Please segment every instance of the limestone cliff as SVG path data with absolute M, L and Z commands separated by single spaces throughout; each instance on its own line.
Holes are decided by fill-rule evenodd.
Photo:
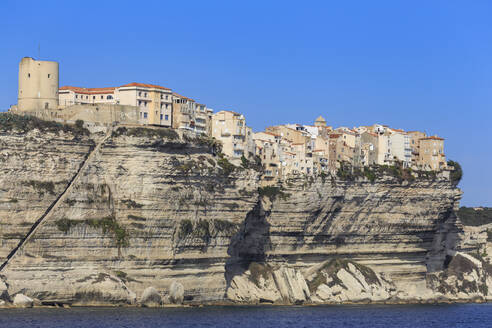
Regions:
M 213 144 L 206 140 L 163 129 L 114 127 L 105 134 L 79 134 L 69 129 L 60 131 L 0 129 L 0 257 L 3 299 L 11 301 L 15 295 L 24 294 L 45 304 L 58 303 L 83 304 L 138 304 L 145 290 L 157 290 L 163 302 L 207 303 L 218 302 L 272 302 L 281 303 L 375 301 L 414 301 L 454 297 L 449 288 L 441 289 L 450 275 L 449 265 L 458 252 L 473 252 L 478 246 L 464 242 L 466 236 L 455 214 L 462 193 L 444 177 L 419 178 L 411 182 L 383 176 L 372 182 L 362 178 L 354 181 L 344 181 L 335 177 L 293 178 L 274 189 L 258 189 L 260 173 L 251 168 L 235 167 L 215 153 Z M 481 286 L 489 284 L 484 270 L 477 268 Z M 464 291 L 464 295 L 487 297 L 484 287 L 477 292 Z

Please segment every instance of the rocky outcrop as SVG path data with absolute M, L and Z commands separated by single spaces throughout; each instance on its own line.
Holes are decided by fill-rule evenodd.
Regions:
M 76 135 L 68 130 L 57 133 L 36 130 L 0 133 L 0 244 L 0 260 L 5 264 L 0 273 L 6 277 L 9 296 L 21 293 L 45 303 L 90 304 L 134 304 L 150 286 L 174 303 L 204 303 L 229 301 L 253 303 L 295 303 L 399 300 L 418 301 L 440 298 L 437 282 L 448 281 L 442 275 L 447 269 L 449 256 L 475 251 L 478 246 L 468 239 L 455 213 L 462 193 L 443 176 L 416 179 L 410 182 L 386 176 L 372 182 L 364 178 L 349 181 L 333 176 L 307 177 L 299 176 L 291 178 L 276 189 L 259 189 L 259 173 L 249 168 L 232 166 L 227 160 L 215 155 L 213 142 L 165 129 L 115 127 L 105 140 L 103 134 Z M 435 282 L 428 275 L 437 276 Z
M 22 294 L 16 294 L 13 300 L 13 305 L 17 307 L 32 307 L 34 302 L 33 299 Z
M 0 300 L 5 301 L 9 301 L 8 287 L 4 280 L 2 276 L 0 276 Z
M 178 304 L 182 304 L 184 300 L 184 286 L 180 283 L 174 281 L 174 282 L 171 283 L 169 294 L 169 299 L 171 303 Z
M 162 303 L 162 299 L 158 291 L 153 287 L 147 287 L 144 291 L 142 295 L 141 300 L 140 302 L 142 306 L 149 307 L 157 307 L 161 305 Z
M 104 273 L 92 273 L 76 281 L 74 293 L 73 303 L 81 305 L 94 304 L 111 304 L 115 305 L 120 304 L 136 304 L 136 294 L 128 288 L 120 278 Z

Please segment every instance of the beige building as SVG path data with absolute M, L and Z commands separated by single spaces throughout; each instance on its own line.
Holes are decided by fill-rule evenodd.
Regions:
M 378 150 L 378 135 L 375 133 L 367 131 L 361 132 L 361 147 L 360 160 L 361 166 L 369 166 L 377 164 Z
M 211 123 L 212 136 L 221 142 L 223 146 L 223 153 L 234 160 L 240 160 L 242 156 L 248 159 L 252 156 L 251 151 L 251 146 L 253 143 L 252 139 L 253 139 L 252 131 L 246 126 L 246 122 L 243 115 L 232 111 L 222 110 L 212 115 L 212 125 Z
M 211 128 L 212 110 L 207 108 L 205 105 L 197 103 L 193 99 L 182 96 L 176 93 L 173 93 L 173 103 L 172 110 L 173 122 L 172 127 L 176 129 L 183 129 L 196 132 L 196 133 L 209 134 L 211 133 Z
M 279 135 L 283 138 L 291 142 L 292 143 L 307 143 L 309 142 L 311 138 L 307 135 L 307 133 L 301 130 L 297 130 L 283 125 L 281 125 L 277 126 L 267 127 L 265 130 L 268 132 L 274 133 Z
M 30 57 L 23 57 L 19 64 L 18 97 L 17 111 L 26 112 L 30 112 L 36 114 L 53 111 L 58 108 L 59 68 L 58 63 L 53 61 L 44 61 L 36 60 Z
M 264 170 L 263 179 L 270 183 L 274 183 L 283 177 L 283 168 L 281 160 L 281 155 L 282 151 L 280 143 L 281 139 L 279 135 L 269 132 L 259 132 L 253 134 L 253 139 L 255 143 L 256 154 L 261 160 Z
M 170 127 L 172 122 L 172 92 L 170 89 L 157 85 L 138 83 L 134 82 L 117 87 L 97 88 L 86 88 L 67 86 L 61 87 L 59 93 L 59 101 L 61 109 L 74 105 L 105 104 L 111 104 L 137 107 L 139 112 L 139 123 L 144 124 L 167 126 Z
M 420 144 L 419 159 L 417 163 L 417 168 L 425 170 L 440 170 L 446 168 L 447 164 L 444 152 L 444 139 L 436 136 L 432 136 L 419 139 Z
M 412 157 L 411 162 L 411 167 L 417 168 L 420 160 L 420 139 L 428 137 L 427 136 L 424 132 L 416 131 L 409 131 L 408 134 L 410 138 L 410 145 Z

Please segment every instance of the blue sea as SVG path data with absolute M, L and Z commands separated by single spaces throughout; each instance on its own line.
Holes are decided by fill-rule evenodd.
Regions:
M 430 305 L 330 306 L 305 307 L 301 306 L 223 307 L 183 308 L 163 308 L 157 309 L 135 308 L 88 308 L 54 309 L 45 308 L 37 309 L 0 309 L 0 327 L 19 328 L 96 328 L 119 327 L 135 328 L 146 327 L 230 327 L 234 328 L 265 327 L 353 327 L 374 328 L 407 327 L 411 328 L 422 327 L 492 327 L 492 304 L 461 304 L 459 305 Z

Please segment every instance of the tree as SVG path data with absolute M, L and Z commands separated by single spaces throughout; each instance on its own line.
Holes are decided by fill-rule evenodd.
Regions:
M 459 183 L 463 175 L 463 171 L 461 166 L 458 162 L 450 160 L 447 163 L 448 166 L 451 166 L 455 169 L 451 171 L 450 176 L 451 181 L 455 184 L 455 187 Z

